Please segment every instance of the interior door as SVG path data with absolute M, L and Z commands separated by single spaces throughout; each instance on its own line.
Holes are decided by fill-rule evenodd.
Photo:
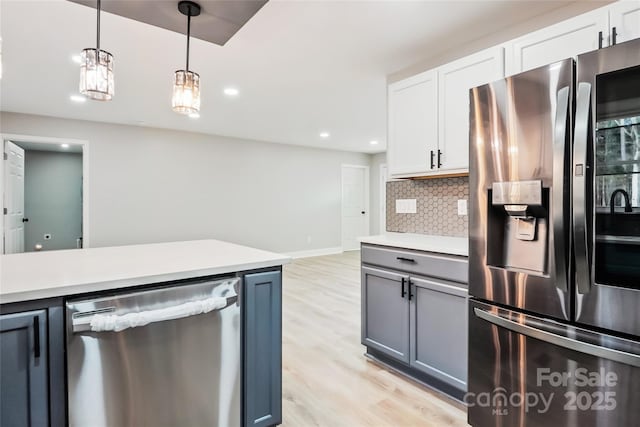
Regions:
M 5 152 L 7 159 L 5 165 L 5 173 L 4 206 L 6 210 L 4 225 L 5 250 L 5 254 L 20 253 L 24 252 L 24 169 L 25 163 L 24 150 L 12 142 L 6 140 L 5 147 Z
M 578 322 L 629 334 L 640 336 L 640 191 L 640 83 L 640 38 L 579 57 L 574 154 L 574 227 L 576 255 L 576 282 L 577 286 L 576 317 Z
M 362 166 L 351 166 L 343 165 L 342 170 L 342 246 L 343 250 L 359 250 L 359 244 L 358 238 L 369 235 L 369 209 L 368 204 L 369 182 L 369 171 L 368 167 Z

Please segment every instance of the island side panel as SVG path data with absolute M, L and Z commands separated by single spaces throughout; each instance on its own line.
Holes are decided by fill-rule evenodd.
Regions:
M 244 375 L 243 380 L 244 420 L 245 427 L 263 427 L 277 425 L 282 422 L 282 280 L 281 270 L 248 274 L 244 275 L 243 317 L 244 321 L 243 332 Z
M 40 342 L 40 360 L 36 362 L 39 372 L 30 372 L 29 390 L 31 397 L 27 405 L 33 425 L 38 425 L 36 420 L 43 420 L 41 413 L 46 413 L 46 420 L 43 425 L 54 427 L 63 427 L 67 425 L 65 408 L 66 404 L 63 313 L 61 297 L 52 299 L 38 300 L 4 304 L 0 304 L 0 329 L 4 330 L 5 320 L 17 316 L 29 320 L 29 326 L 33 328 L 33 313 L 38 313 Z M 26 366 L 30 366 L 35 355 L 33 348 L 25 352 L 18 346 L 7 345 L 4 349 L 10 358 L 21 358 Z M 18 414 L 21 409 L 21 403 L 8 399 L 9 410 L 4 411 L 2 419 L 10 419 Z M 12 387 L 11 382 L 17 372 L 8 375 L 0 374 L 1 388 Z M 44 376 L 40 386 L 32 389 L 31 384 L 38 379 L 40 375 Z M 12 399 L 19 398 L 19 393 L 2 393 L 2 395 L 13 395 Z
M 24 425 L 37 426 L 49 426 L 48 395 L 48 362 L 47 358 L 48 352 L 46 337 L 47 324 L 46 309 L 36 310 L 10 314 L 4 314 L 0 316 L 0 347 L 2 351 L 0 357 L 0 367 L 2 402 L 0 424 L 16 426 Z

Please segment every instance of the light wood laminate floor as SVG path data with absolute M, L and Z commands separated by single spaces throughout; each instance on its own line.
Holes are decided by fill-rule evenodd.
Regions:
M 466 426 L 466 412 L 461 404 L 368 361 L 363 355 L 365 349 L 360 343 L 360 253 L 355 251 L 337 255 L 300 259 L 284 267 L 283 292 L 283 425 L 289 427 L 326 426 L 330 427 L 389 426 L 431 426 L 435 427 Z

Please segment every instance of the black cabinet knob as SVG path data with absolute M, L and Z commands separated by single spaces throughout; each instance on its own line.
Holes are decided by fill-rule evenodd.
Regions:
M 27 218 L 23 218 L 22 221 L 23 223 L 28 222 L 29 222 L 29 219 Z

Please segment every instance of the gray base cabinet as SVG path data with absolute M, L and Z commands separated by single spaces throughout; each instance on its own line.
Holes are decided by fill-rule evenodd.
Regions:
M 457 388 L 466 390 L 467 370 L 467 295 L 466 289 L 450 285 L 436 279 L 431 280 L 411 277 L 412 289 L 413 296 L 410 309 L 410 322 L 413 327 L 412 331 L 410 355 L 410 366 L 432 376 Z
M 362 307 L 363 313 L 362 320 L 362 344 L 375 349 L 389 356 L 408 363 L 409 359 L 409 307 L 406 297 L 406 277 L 400 274 L 373 268 L 362 267 Z
M 244 403 L 244 426 L 249 427 L 264 427 L 280 424 L 282 420 L 282 342 L 281 271 L 270 271 L 268 272 L 249 274 L 244 276 L 244 335 L 243 345 L 244 363 L 244 391 L 243 395 Z
M 0 305 L 0 426 L 23 427 L 62 427 L 67 425 L 66 414 L 65 354 L 63 298 L 58 299 Z M 263 427 L 282 424 L 282 298 L 281 269 L 241 274 L 243 278 L 242 306 L 243 386 L 243 427 Z
M 362 244 L 362 344 L 367 346 L 369 352 L 377 357 L 384 356 L 404 366 L 402 370 L 422 379 L 426 377 L 435 379 L 434 385 L 445 384 L 440 388 L 449 393 L 453 389 L 465 392 L 467 388 L 467 287 L 467 261 L 465 257 L 442 255 Z
M 26 312 L 4 315 L 0 316 L 0 397 L 0 426 L 49 426 L 49 421 L 47 321 L 46 310 L 36 310 Z
M 61 299 L 53 299 L 20 303 L 6 304 L 0 307 L 0 426 L 25 427 L 45 426 L 58 427 L 66 426 L 66 405 L 63 316 Z

